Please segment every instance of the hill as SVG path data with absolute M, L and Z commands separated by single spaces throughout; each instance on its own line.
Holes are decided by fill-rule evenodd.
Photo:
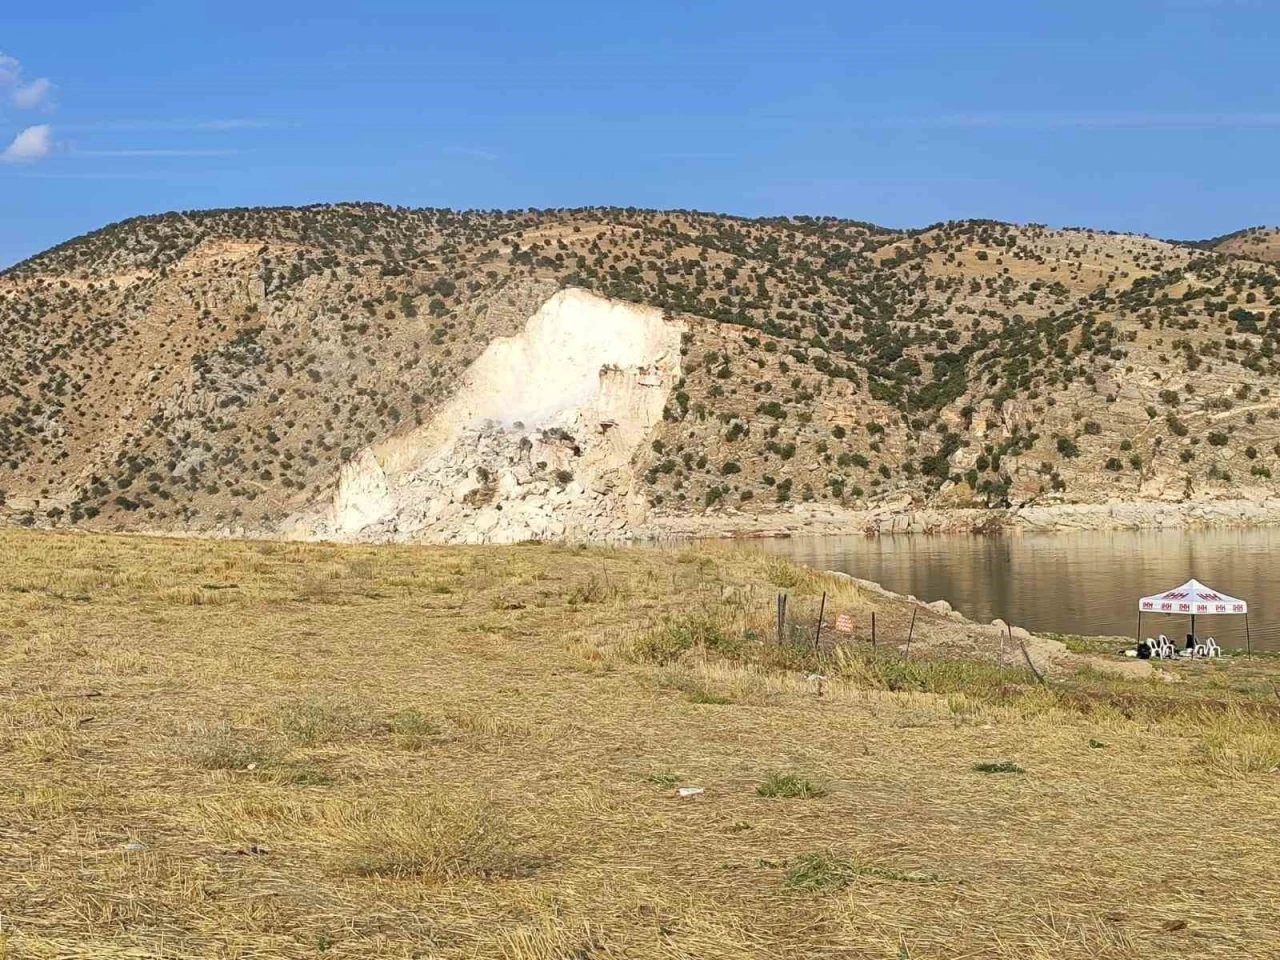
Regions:
M 1280 261 L 1280 228 L 1250 227 L 1203 243 L 1203 248 L 1256 260 L 1274 262 Z
M 921 510 L 979 525 L 992 513 L 1082 505 L 1270 501 L 1280 472 L 1276 345 L 1280 321 L 1280 273 L 1246 234 L 1205 249 L 1136 236 L 977 220 L 906 231 L 823 217 L 748 219 L 694 212 L 598 209 L 461 212 L 347 205 L 177 213 L 124 221 L 51 249 L 0 274 L 0 485 L 3 515 L 14 524 L 361 539 L 502 540 L 883 525 L 883 517 Z

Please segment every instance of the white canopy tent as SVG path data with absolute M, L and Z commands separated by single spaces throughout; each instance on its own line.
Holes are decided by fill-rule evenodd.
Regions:
M 1247 647 L 1251 652 L 1251 642 L 1249 635 L 1247 603 L 1206 586 L 1194 578 L 1181 585 L 1158 594 L 1141 598 L 1139 602 L 1138 629 L 1138 640 L 1141 641 L 1141 625 L 1143 613 L 1189 616 L 1191 620 L 1191 634 L 1195 634 L 1195 618 L 1199 615 L 1244 615 Z

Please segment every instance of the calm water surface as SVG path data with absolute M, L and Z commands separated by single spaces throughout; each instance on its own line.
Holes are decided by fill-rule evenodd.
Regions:
M 1179 585 L 1192 578 L 1249 603 L 1249 629 L 1254 649 L 1280 650 L 1280 577 L 1280 566 L 1272 561 L 1280 552 L 1280 527 L 1232 530 L 1136 531 L 1007 535 L 998 537 L 960 535 L 863 537 L 800 537 L 760 542 L 766 550 L 821 569 L 837 570 L 878 582 L 888 589 L 930 601 L 944 599 L 970 618 L 984 623 L 998 617 L 1036 631 L 1134 636 L 1138 599 Z M 1239 616 L 1197 617 L 1197 633 L 1215 636 L 1222 647 L 1245 647 L 1245 621 Z M 1146 614 L 1143 618 L 1143 635 L 1164 633 L 1178 640 L 1189 630 L 1186 618 Z

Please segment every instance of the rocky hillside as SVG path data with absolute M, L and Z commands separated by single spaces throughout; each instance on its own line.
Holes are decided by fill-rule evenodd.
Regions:
M 357 538 L 494 539 L 768 529 L 815 511 L 853 521 L 878 509 L 1023 508 L 1056 504 L 1273 498 L 1280 482 L 1280 277 L 1274 232 L 1253 230 L 1196 246 L 1094 231 L 967 220 L 907 232 L 827 218 L 746 219 L 681 211 L 602 209 L 456 212 L 356 205 L 193 212 L 127 220 L 47 251 L 0 274 L 0 519 L 17 524 Z

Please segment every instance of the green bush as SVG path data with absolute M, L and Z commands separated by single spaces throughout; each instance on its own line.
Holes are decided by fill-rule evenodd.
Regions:
M 635 642 L 632 653 L 636 660 L 659 664 L 667 664 L 678 660 L 688 651 L 698 647 L 729 657 L 740 656 L 743 640 L 732 634 L 714 617 L 703 613 L 668 617 Z
M 756 408 L 756 412 L 762 414 L 778 419 L 787 419 L 787 412 L 777 400 L 760 403 Z

